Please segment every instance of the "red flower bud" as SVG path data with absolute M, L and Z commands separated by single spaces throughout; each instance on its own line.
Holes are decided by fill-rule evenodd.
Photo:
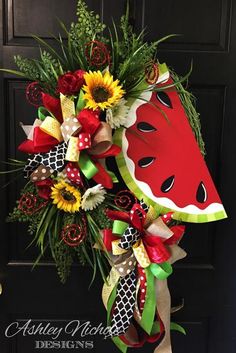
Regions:
M 54 183 L 53 183 L 52 179 L 49 178 L 44 180 L 35 182 L 35 184 L 37 187 L 39 197 L 40 197 L 46 200 L 49 200 L 51 193 L 51 187 L 52 187 Z
M 84 84 L 85 83 L 84 78 L 85 71 L 81 70 L 78 70 L 74 72 L 68 72 L 65 74 L 60 76 L 58 79 L 57 91 L 65 95 L 77 95 Z

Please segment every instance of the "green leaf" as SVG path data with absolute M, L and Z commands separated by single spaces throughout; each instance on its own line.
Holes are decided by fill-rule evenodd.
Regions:
M 11 173 L 15 173 L 19 171 L 21 171 L 25 168 L 24 167 L 20 167 L 20 168 L 10 170 L 4 171 L 1 172 L 0 170 L 0 175 L 11 174 Z
M 79 113 L 86 105 L 86 103 L 84 99 L 84 94 L 81 88 L 79 95 L 79 96 L 76 107 L 76 113 Z
M 7 69 L 0 69 L 0 71 L 8 73 L 19 76 L 26 78 L 28 77 L 23 73 L 23 72 L 15 70 Z
M 170 329 L 176 331 L 177 331 L 185 335 L 186 335 L 186 330 L 180 325 L 176 323 L 172 322 L 170 324 Z
M 82 243 L 81 248 L 83 253 L 87 261 L 92 268 L 94 268 L 94 264 L 92 262 L 88 253 L 86 249 L 86 245 L 85 247 Z
M 43 253 L 40 253 L 34 262 L 32 268 L 33 271 L 34 269 L 38 264 L 43 256 Z M 48 246 L 48 243 L 45 247 L 45 251 Z
M 181 36 L 181 34 L 172 34 L 165 36 L 160 39 L 159 40 L 155 42 L 156 46 L 157 46 L 161 43 L 169 39 L 169 38 L 178 37 L 176 36 Z
M 38 236 L 37 244 L 40 248 L 42 253 L 44 252 L 44 243 L 45 237 L 50 226 L 54 221 L 54 218 L 53 220 L 54 215 L 57 211 L 57 208 L 53 205 L 46 216 L 43 223 L 39 229 Z
M 41 38 L 35 35 L 32 35 L 33 38 L 40 44 L 48 49 L 50 53 L 51 52 L 56 58 L 58 58 L 60 62 L 64 62 L 63 59 L 54 48 Z

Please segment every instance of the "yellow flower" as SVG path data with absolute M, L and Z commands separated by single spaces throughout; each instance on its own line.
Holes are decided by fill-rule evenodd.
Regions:
M 51 197 L 53 200 L 53 204 L 56 204 L 58 209 L 64 210 L 66 212 L 73 213 L 79 210 L 79 209 L 81 205 L 81 195 L 79 190 L 62 180 L 56 184 L 52 188 Z
M 82 87 L 85 92 L 84 99 L 87 100 L 86 107 L 94 110 L 98 108 L 102 110 L 106 109 L 113 106 L 121 99 L 125 92 L 119 84 L 119 80 L 113 81 L 113 77 L 108 70 L 103 75 L 101 71 L 88 71 L 84 76 L 85 82 L 86 84 Z

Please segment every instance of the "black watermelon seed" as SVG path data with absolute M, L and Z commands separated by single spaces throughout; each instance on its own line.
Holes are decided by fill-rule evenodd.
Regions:
M 163 91 L 159 91 L 161 92 L 157 92 L 156 96 L 157 98 L 160 102 L 161 103 L 165 106 L 172 109 L 173 107 L 170 99 L 167 93 Z
M 164 193 L 168 192 L 169 191 L 170 191 L 174 184 L 175 176 L 173 175 L 169 177 L 162 183 L 161 187 L 161 191 Z
M 149 166 L 154 162 L 156 158 L 154 157 L 145 157 L 141 159 L 138 162 L 139 167 L 144 168 L 148 167 Z
M 150 124 L 146 122 L 141 122 L 137 124 L 137 127 L 139 131 L 144 132 L 153 132 L 157 130 L 155 127 Z
M 200 182 L 200 183 L 197 190 L 196 197 L 196 198 L 199 203 L 203 203 L 206 202 L 207 198 L 207 193 L 206 188 L 203 182 Z

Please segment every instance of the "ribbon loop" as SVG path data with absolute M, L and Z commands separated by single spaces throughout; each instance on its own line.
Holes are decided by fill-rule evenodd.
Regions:
M 159 217 L 153 221 L 152 222 L 148 227 L 147 230 L 147 232 L 155 236 L 158 236 L 162 238 L 166 239 L 170 238 L 173 234 L 173 231 L 165 224 L 161 218 L 162 217 Z
M 91 147 L 91 135 L 88 133 L 80 133 L 79 135 L 78 146 L 76 146 L 80 149 L 78 150 L 82 150 L 87 149 Z
M 75 116 L 76 112 L 75 111 L 75 107 L 74 100 L 71 99 L 61 93 L 60 94 L 60 100 L 62 113 L 63 117 L 63 121 L 64 120 L 69 117 L 74 116 Z
M 127 250 L 123 249 L 119 246 L 120 242 L 119 238 L 118 240 L 116 240 L 112 241 L 112 254 L 115 255 L 119 255 L 127 252 Z
M 82 153 L 80 155 L 79 161 L 79 165 L 82 172 L 86 177 L 87 179 L 91 179 L 93 176 L 97 174 L 98 170 L 94 163 L 91 160 L 86 154 Z
M 93 155 L 97 155 L 105 153 L 109 150 L 112 145 L 112 130 L 109 124 L 105 123 L 106 122 L 101 122 L 99 127 L 93 137 L 92 142 L 92 148 L 90 148 L 89 153 Z
M 160 264 L 154 264 L 154 263 L 150 265 L 150 269 L 154 276 L 160 280 L 164 280 L 165 279 L 171 275 L 173 271 L 173 269 L 170 263 L 168 262 L 164 262 Z
M 72 136 L 76 136 L 82 128 L 82 126 L 76 117 L 69 117 L 65 119 L 61 126 L 61 132 L 65 142 L 67 142 L 70 138 Z
M 120 241 L 120 242 L 119 246 L 123 249 L 129 249 L 137 242 L 140 237 L 141 234 L 140 233 L 138 230 L 131 226 L 129 226 L 125 231 Z
M 50 116 L 47 116 L 44 120 L 40 127 L 40 129 L 49 135 L 55 138 L 56 139 L 60 142 L 64 141 L 63 140 L 63 136 L 62 135 L 59 121 L 54 118 Z
M 113 226 L 112 231 L 115 235 L 116 234 L 122 235 L 127 228 L 128 227 L 128 223 L 125 222 L 120 220 L 116 220 L 113 222 Z
M 134 255 L 136 258 L 139 264 L 142 268 L 147 268 L 151 263 L 151 262 L 148 255 L 144 245 L 141 239 L 139 239 L 139 241 L 134 244 L 133 247 L 133 251 Z
M 74 162 L 78 162 L 79 160 L 80 152 L 78 148 L 77 149 L 78 141 L 78 137 L 75 137 L 71 136 L 70 140 L 69 138 L 68 146 L 65 158 L 67 161 Z
M 131 250 L 117 257 L 114 262 L 114 267 L 118 272 L 121 277 L 123 277 L 129 274 L 135 269 L 136 265 L 136 260 L 134 255 Z

